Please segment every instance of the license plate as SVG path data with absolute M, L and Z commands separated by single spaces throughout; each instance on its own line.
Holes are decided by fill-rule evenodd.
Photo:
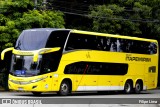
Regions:
M 23 91 L 21 90 L 25 90 L 21 87 L 19 87 L 18 90 Z

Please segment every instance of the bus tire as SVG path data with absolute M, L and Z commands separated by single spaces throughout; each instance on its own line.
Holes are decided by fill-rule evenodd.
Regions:
M 142 85 L 140 81 L 137 81 L 135 85 L 135 93 L 138 94 L 140 93 L 142 89 Z
M 128 94 L 132 93 L 133 87 L 133 85 L 131 81 L 126 81 L 125 85 L 124 86 L 124 93 Z
M 63 80 L 60 86 L 60 89 L 58 93 L 59 95 L 64 96 L 68 95 L 70 92 L 70 85 L 68 81 L 64 80 L 64 82 Z
M 32 92 L 32 94 L 37 96 L 41 95 L 42 92 Z

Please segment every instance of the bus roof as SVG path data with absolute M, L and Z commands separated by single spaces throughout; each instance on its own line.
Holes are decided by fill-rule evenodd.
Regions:
M 157 40 L 151 39 L 142 38 L 138 37 L 127 36 L 115 34 L 99 33 L 97 32 L 84 31 L 80 30 L 71 30 L 72 33 L 77 33 L 90 35 L 103 36 L 111 37 L 120 38 L 130 39 L 135 40 L 145 41 L 152 42 L 157 42 Z
M 39 31 L 50 32 L 60 30 L 68 30 L 70 29 L 58 28 L 32 28 L 34 29 L 30 29 L 22 30 L 26 32 L 27 31 L 31 32 L 32 31 Z
M 122 38 L 136 40 L 144 41 L 157 42 L 157 40 L 144 38 L 138 37 L 127 36 L 115 34 L 100 33 L 97 32 L 85 31 L 73 29 L 58 28 L 36 28 L 32 29 L 24 30 L 25 31 L 30 31 L 28 32 L 35 31 L 43 31 L 47 33 L 48 32 L 49 33 L 53 31 L 61 30 L 65 30 L 70 31 L 73 33 L 88 34 L 89 35 L 104 36 L 111 37 Z
M 152 39 L 148 39 L 136 37 L 125 36 L 121 35 L 111 34 L 102 33 L 86 31 L 70 29 L 60 28 L 34 28 L 36 29 L 31 29 L 23 30 L 23 32 L 22 32 L 17 40 L 15 48 L 17 49 L 24 50 L 31 50 L 43 48 L 45 47 L 48 40 L 51 35 L 52 32 L 55 31 L 67 31 L 73 33 L 85 34 L 89 35 L 104 36 L 109 37 L 122 38 L 136 40 L 152 42 L 156 42 L 158 45 L 158 42 L 156 40 Z

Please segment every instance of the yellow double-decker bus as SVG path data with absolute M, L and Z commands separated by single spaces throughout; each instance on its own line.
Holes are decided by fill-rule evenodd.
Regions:
M 72 92 L 79 91 L 114 91 L 122 90 L 126 93 L 133 93 L 131 92 L 139 93 L 143 90 L 152 89 L 157 87 L 158 71 L 158 44 L 156 40 L 125 36 L 92 32 L 76 30 L 66 29 L 40 28 L 34 29 L 25 30 L 22 32 L 17 40 L 15 47 L 8 48 L 1 52 L 1 59 L 3 60 L 7 51 L 12 51 L 12 58 L 10 71 L 8 83 L 10 91 L 11 90 L 28 91 L 33 93 L 34 95 L 38 95 L 44 92 L 56 92 L 61 95 L 67 95 Z

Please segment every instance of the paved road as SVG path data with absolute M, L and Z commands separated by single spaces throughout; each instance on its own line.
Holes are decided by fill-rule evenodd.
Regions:
M 156 89 L 157 90 L 151 90 L 145 91 L 140 94 L 131 94 L 127 95 L 120 92 L 112 92 L 100 93 L 100 94 L 96 92 L 80 93 L 72 93 L 71 95 L 63 97 L 64 96 L 58 96 L 57 94 L 53 93 L 45 93 L 40 96 L 35 96 L 28 92 L 0 92 L 0 99 L 11 99 L 11 103 L 14 105 L 9 104 L 0 104 L 0 107 L 45 107 L 46 107 L 47 104 L 47 107 L 81 107 L 81 106 L 86 107 L 120 107 L 124 106 L 129 107 L 160 107 L 160 90 Z M 3 101 L 3 103 L 7 102 L 5 101 Z M 2 103 L 2 101 L 0 101 L 0 103 Z

